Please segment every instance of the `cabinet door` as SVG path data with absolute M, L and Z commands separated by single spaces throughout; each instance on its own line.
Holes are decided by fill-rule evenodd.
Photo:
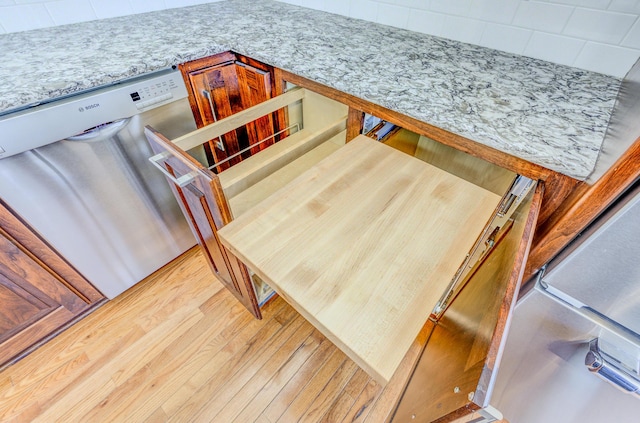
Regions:
M 222 282 L 255 317 L 261 318 L 254 288 L 245 266 L 219 242 L 217 231 L 231 220 L 229 209 L 224 198 L 218 177 L 160 134 L 147 127 L 145 133 L 156 156 L 154 161 L 165 174 L 173 192 L 212 270 Z
M 55 333 L 66 324 L 105 298 L 90 285 L 41 240 L 7 208 L 0 202 L 0 367 L 10 362 Z M 64 277 L 56 271 L 66 273 Z
M 205 126 L 271 98 L 272 88 L 270 73 L 256 68 L 246 64 L 234 61 L 209 67 L 188 73 L 188 80 L 197 105 L 198 111 L 196 120 L 199 126 Z M 208 145 L 211 156 L 209 160 L 219 162 L 253 145 L 256 146 L 249 151 L 233 158 L 217 167 L 219 171 L 223 170 L 273 143 L 273 136 L 275 132 L 274 117 L 265 115 L 257 120 L 221 136 L 219 139 L 211 140 Z M 264 143 L 257 145 L 256 144 L 266 139 Z
M 430 422 L 469 421 L 486 413 L 506 336 L 510 314 L 515 304 L 540 206 L 542 195 L 542 184 L 539 184 L 518 207 L 510 219 L 492 239 L 493 246 L 470 271 L 463 282 L 463 286 L 437 320 L 393 417 L 393 422 Z

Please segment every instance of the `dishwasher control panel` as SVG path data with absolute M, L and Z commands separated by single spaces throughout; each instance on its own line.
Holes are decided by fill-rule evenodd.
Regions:
M 0 159 L 72 137 L 96 126 L 128 118 L 141 113 L 187 97 L 186 87 L 179 70 L 164 70 L 109 86 L 81 93 L 0 117 L 0 131 L 3 135 L 0 145 Z
M 146 109 L 154 105 L 166 102 L 167 100 L 171 100 L 174 96 L 173 92 L 180 89 L 182 84 L 177 83 L 173 77 L 169 78 L 165 78 L 136 88 L 136 90 L 129 93 L 131 99 L 139 110 Z

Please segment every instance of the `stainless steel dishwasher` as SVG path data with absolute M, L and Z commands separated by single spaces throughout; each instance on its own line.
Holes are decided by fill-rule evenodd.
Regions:
M 168 70 L 0 116 L 0 196 L 109 299 L 114 297 L 193 246 L 196 242 L 165 180 L 146 159 L 153 155 L 143 134 L 144 125 L 150 124 L 170 136 L 179 136 L 196 128 L 181 75 L 178 71 Z

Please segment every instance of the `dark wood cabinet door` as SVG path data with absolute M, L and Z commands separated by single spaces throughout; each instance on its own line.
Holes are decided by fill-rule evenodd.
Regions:
M 220 280 L 254 316 L 260 319 L 261 315 L 253 286 L 245 265 L 226 249 L 219 241 L 217 231 L 232 219 L 217 176 L 182 150 L 151 128 L 147 127 L 145 133 L 154 153 L 164 155 L 155 162 L 162 168 L 174 194 L 212 270 Z
M 271 74 L 267 67 L 263 69 L 236 60 L 236 56 L 230 53 L 224 53 L 220 55 L 195 61 L 181 66 L 187 84 L 193 111 L 198 127 L 202 127 L 258 104 L 272 97 L 274 91 Z M 278 113 L 265 116 L 209 142 L 205 147 L 210 166 L 254 145 L 250 150 L 230 159 L 216 167 L 217 171 L 222 171 L 274 143 L 275 139 L 274 135 L 280 126 Z
M 100 302 L 104 300 L 103 296 L 62 259 L 22 221 L 0 202 L 0 367 L 13 361 L 61 329 L 68 323 Z
M 248 108 L 271 98 L 272 87 L 270 73 L 241 63 L 236 63 L 236 71 L 244 109 Z M 274 116 L 271 114 L 262 117 L 246 125 L 245 128 L 247 140 L 247 146 L 256 145 L 251 150 L 251 154 L 254 154 L 273 144 L 276 125 L 274 121 Z M 268 141 L 260 143 L 263 139 Z
M 519 206 L 509 222 L 495 238 L 494 246 L 471 271 L 463 282 L 463 286 L 436 323 L 396 410 L 392 422 L 432 422 L 469 421 L 482 415 L 484 409 L 489 406 L 492 386 L 498 370 L 502 348 L 506 338 L 510 314 L 515 304 L 540 206 L 543 192 L 541 183 Z

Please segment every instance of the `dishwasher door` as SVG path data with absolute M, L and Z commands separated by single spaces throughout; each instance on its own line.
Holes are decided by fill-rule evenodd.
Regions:
M 53 143 L 0 160 L 0 196 L 31 225 L 92 283 L 109 298 L 113 298 L 194 245 L 195 240 L 163 177 L 152 166 L 146 159 L 153 154 L 143 134 L 144 126 L 150 124 L 176 136 L 196 129 L 187 99 L 182 99 L 137 115 L 100 126 L 82 135 Z

